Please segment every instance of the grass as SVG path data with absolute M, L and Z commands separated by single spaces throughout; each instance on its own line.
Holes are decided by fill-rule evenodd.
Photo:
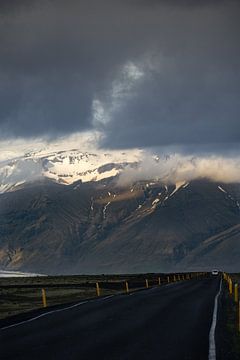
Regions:
M 221 299 L 221 307 L 219 330 L 219 345 L 219 360 L 235 360 L 240 359 L 240 333 L 238 327 L 238 304 L 234 300 L 234 296 L 229 294 L 228 286 L 226 280 L 223 283 L 223 289 Z M 232 274 L 231 276 L 233 283 L 240 283 L 240 274 Z
M 46 292 L 48 306 L 76 302 L 88 298 L 92 298 L 96 297 L 96 282 L 99 283 L 102 296 L 119 293 L 125 291 L 125 281 L 128 281 L 130 290 L 144 288 L 145 286 L 145 279 L 148 278 L 150 287 L 158 284 L 158 277 L 161 276 L 163 283 L 167 281 L 166 275 L 158 274 L 142 274 L 140 275 L 105 275 L 89 276 L 85 275 L 65 276 L 24 277 L 20 278 L 0 278 L 0 320 L 10 316 L 36 309 L 42 308 L 42 296 L 41 289 L 44 288 Z
M 159 274 L 150 273 L 146 274 L 108 275 L 83 275 L 61 276 L 18 277 L 6 278 L 0 278 L 0 320 L 5 319 L 11 316 L 37 309 L 42 308 L 42 288 L 46 289 L 47 304 L 48 306 L 71 303 L 77 302 L 84 299 L 96 297 L 96 282 L 99 283 L 101 296 L 113 294 L 122 293 L 126 291 L 125 282 L 128 281 L 129 291 L 142 289 L 146 287 L 145 279 L 148 279 L 149 287 L 157 286 L 159 277 L 161 278 L 161 284 L 166 284 L 169 278 L 171 283 L 175 277 L 176 278 L 182 279 L 183 273 L 176 274 Z M 195 276 L 193 272 L 191 276 Z

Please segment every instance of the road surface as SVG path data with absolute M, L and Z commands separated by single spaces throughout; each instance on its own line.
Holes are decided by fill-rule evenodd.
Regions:
M 51 313 L 29 322 L 25 322 L 19 325 L 0 330 L 0 359 L 29 360 L 47 359 L 56 360 L 86 360 L 90 359 L 103 360 L 151 359 L 166 360 L 207 360 L 209 348 L 209 333 L 212 321 L 215 297 L 219 289 L 219 277 L 210 277 L 203 279 L 195 279 L 162 286 L 132 293 L 128 295 L 121 295 L 93 300 L 71 308 Z

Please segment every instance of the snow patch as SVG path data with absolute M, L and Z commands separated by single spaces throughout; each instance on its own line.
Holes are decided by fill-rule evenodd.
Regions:
M 218 189 L 224 193 L 228 194 L 227 193 L 221 186 L 220 186 L 218 186 Z
M 103 216 L 104 220 L 106 217 L 106 213 L 107 207 L 112 203 L 110 202 L 109 202 L 104 206 L 103 211 Z
M 170 195 L 170 197 L 178 191 L 185 183 L 185 181 L 180 181 L 176 183 L 175 188 Z

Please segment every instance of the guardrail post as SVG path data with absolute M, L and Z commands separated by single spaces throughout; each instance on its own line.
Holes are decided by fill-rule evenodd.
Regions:
M 232 294 L 232 281 L 233 280 L 229 279 L 229 292 L 231 296 Z
M 44 308 L 48 307 L 47 306 L 46 293 L 46 292 L 44 288 L 42 288 L 42 303 Z
M 100 289 L 99 284 L 100 283 L 96 282 L 96 293 L 99 298 L 100 295 Z
M 238 302 L 238 285 L 239 284 L 235 283 L 234 288 L 234 299 L 237 304 Z
M 146 286 L 147 290 L 149 287 L 148 279 L 145 280 Z
M 238 330 L 240 333 L 240 300 L 238 303 Z
M 161 279 L 162 278 L 158 277 L 158 285 L 161 285 Z
M 129 286 L 127 280 L 125 283 L 126 291 L 126 293 L 129 293 Z

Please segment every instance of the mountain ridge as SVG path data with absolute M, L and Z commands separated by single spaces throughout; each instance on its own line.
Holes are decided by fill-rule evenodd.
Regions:
M 239 208 L 240 190 L 239 184 L 219 184 L 204 179 L 176 185 L 167 185 L 157 181 L 139 181 L 128 187 L 119 187 L 114 179 L 109 178 L 98 182 L 76 182 L 66 187 L 47 179 L 32 183 L 14 192 L 7 192 L 0 195 L 0 237 L 1 241 L 0 260 L 0 268 L 7 270 L 17 270 L 38 273 L 96 273 L 145 272 L 183 270 L 196 267 L 210 269 L 215 266 L 214 251 L 207 246 L 206 240 L 240 224 L 240 212 Z M 234 262 L 229 254 L 233 252 L 226 239 L 224 255 L 218 254 L 217 264 L 224 266 L 227 271 L 239 267 L 238 256 Z M 211 258 L 201 256 L 201 249 L 206 249 L 206 253 L 211 253 Z M 236 250 L 240 245 L 236 239 Z

